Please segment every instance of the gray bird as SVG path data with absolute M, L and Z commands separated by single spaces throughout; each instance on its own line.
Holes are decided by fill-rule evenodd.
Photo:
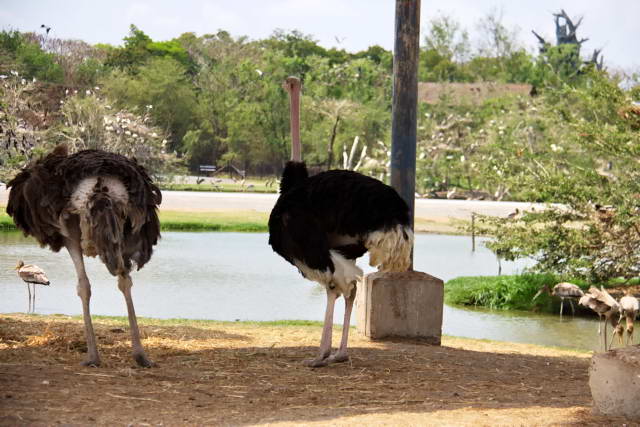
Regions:
M 44 271 L 38 266 L 30 264 L 25 264 L 21 259 L 15 268 L 19 277 L 27 284 L 29 300 L 28 313 L 31 313 L 35 311 L 35 307 L 36 285 L 43 285 L 47 286 L 51 284 Z M 33 295 L 31 292 L 31 284 L 33 284 Z
M 625 295 L 619 300 L 620 310 L 620 315 L 618 324 L 614 330 L 614 336 L 619 335 L 620 344 L 623 344 L 623 335 L 624 327 L 621 322 L 623 317 L 625 318 L 627 337 L 626 345 L 633 344 L 634 322 L 640 308 L 639 300 L 635 297 L 634 297 L 630 290 L 626 290 Z
M 584 293 L 580 287 L 574 284 L 566 282 L 562 282 L 557 284 L 551 289 L 545 284 L 536 294 L 532 299 L 536 299 L 539 295 L 543 293 L 547 293 L 553 296 L 561 298 L 560 317 L 562 317 L 563 311 L 564 299 L 568 298 L 572 310 L 572 314 L 575 314 L 575 308 L 572 300 L 581 298 L 584 294 Z
M 603 346 L 605 351 L 607 351 L 607 342 L 606 338 L 607 322 L 610 321 L 614 329 L 614 331 L 618 324 L 618 316 L 614 316 L 620 312 L 620 305 L 602 286 L 600 290 L 592 286 L 591 286 L 588 292 L 579 299 L 579 304 L 589 308 L 598 314 L 600 318 L 598 333 L 601 334 L 601 326 L 603 316 L 604 318 L 604 331 Z

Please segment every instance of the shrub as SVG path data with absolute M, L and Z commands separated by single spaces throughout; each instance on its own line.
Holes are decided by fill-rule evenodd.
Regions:
M 551 274 L 527 274 L 522 275 L 494 276 L 460 277 L 448 281 L 445 286 L 445 300 L 446 304 L 480 306 L 492 309 L 509 310 L 534 310 L 552 311 L 552 304 L 551 299 L 543 296 L 533 300 L 536 293 L 546 284 L 551 288 L 561 280 L 558 276 Z M 583 282 L 574 282 L 585 289 L 587 285 Z

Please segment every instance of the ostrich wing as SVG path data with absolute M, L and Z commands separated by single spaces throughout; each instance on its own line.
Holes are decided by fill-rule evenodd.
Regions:
M 302 261 L 308 268 L 324 271 L 328 269 L 333 273 L 334 269 L 333 263 L 330 258 L 327 235 L 321 229 L 313 215 L 305 208 L 295 203 L 290 203 L 285 194 L 280 198 L 269 219 L 269 228 L 270 232 L 269 243 L 276 252 L 292 264 L 296 266 L 296 261 Z

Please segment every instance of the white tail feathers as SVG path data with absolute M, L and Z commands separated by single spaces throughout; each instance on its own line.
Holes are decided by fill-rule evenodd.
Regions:
M 379 271 L 386 272 L 400 272 L 407 271 L 411 266 L 411 254 L 414 236 L 412 230 L 408 227 L 397 225 L 395 227 L 385 231 L 376 231 L 369 234 L 365 241 L 365 246 L 369 252 L 371 266 L 377 267 Z

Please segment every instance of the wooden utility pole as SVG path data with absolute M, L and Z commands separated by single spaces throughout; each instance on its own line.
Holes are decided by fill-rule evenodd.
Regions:
M 391 184 L 410 207 L 412 229 L 414 222 L 417 118 L 417 106 L 418 80 L 417 75 L 419 55 L 420 15 L 420 0 L 396 0 L 394 59 L 393 66 L 392 140 L 391 157 Z
M 358 331 L 365 336 L 377 339 L 388 337 L 400 337 L 419 338 L 425 342 L 441 345 L 444 286 L 442 280 L 418 271 L 407 272 L 379 272 L 366 275 L 356 294 L 357 301 Z M 393 70 L 394 74 L 392 128 L 391 184 L 410 207 L 412 229 L 414 224 L 417 115 L 417 76 L 419 49 L 420 0 L 396 0 L 394 63 Z

